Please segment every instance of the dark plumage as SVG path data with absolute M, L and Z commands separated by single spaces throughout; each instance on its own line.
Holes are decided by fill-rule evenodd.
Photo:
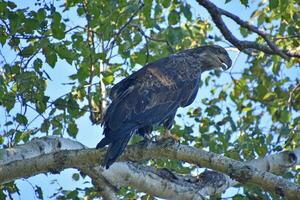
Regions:
M 129 140 L 136 130 L 141 136 L 152 131 L 152 125 L 157 124 L 163 124 L 166 129 L 171 129 L 177 109 L 181 107 L 187 106 L 193 102 L 196 96 L 199 86 L 200 76 L 202 72 L 216 68 L 228 69 L 231 65 L 232 61 L 224 48 L 214 45 L 209 45 L 191 49 L 185 50 L 148 64 L 121 81 L 112 88 L 110 95 L 112 102 L 109 106 L 104 117 L 104 133 L 105 137 L 99 142 L 96 148 L 101 148 L 108 144 L 109 146 L 103 163 L 108 169 L 124 150 Z

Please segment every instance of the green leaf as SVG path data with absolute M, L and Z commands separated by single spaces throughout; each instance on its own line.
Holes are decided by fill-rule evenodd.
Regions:
M 279 0 L 280 2 L 280 11 L 283 13 L 285 13 L 288 6 L 290 2 L 291 1 L 283 0 Z
M 182 42 L 182 38 L 183 36 L 181 28 L 175 28 L 169 27 L 168 30 L 169 31 L 168 34 L 168 40 L 173 44 L 177 44 Z
M 291 116 L 290 112 L 286 109 L 284 109 L 284 110 L 280 112 L 280 121 L 284 123 L 286 123 L 290 121 L 291 117 Z
M 172 1 L 168 0 L 162 0 L 162 4 L 164 8 L 168 8 L 170 5 Z
M 249 34 L 249 33 L 248 29 L 241 27 L 240 30 L 240 32 L 243 37 L 247 37 Z
M 261 84 L 257 86 L 256 91 L 258 98 L 263 98 L 268 91 L 266 87 L 262 84 Z
M 82 66 L 78 71 L 77 75 L 78 79 L 80 82 L 84 82 L 85 80 L 89 75 L 89 70 L 86 66 Z
M 71 95 L 68 99 L 67 103 L 68 107 L 67 105 L 67 110 L 72 118 L 77 118 L 81 116 L 79 105 L 76 101 Z
M 80 178 L 80 174 L 79 173 L 75 173 L 72 175 L 72 179 L 75 181 L 78 181 Z
M 23 115 L 18 113 L 16 116 L 16 121 L 21 124 L 24 125 L 25 125 L 29 122 L 28 121 L 26 117 L 26 116 Z
M 38 29 L 39 25 L 39 21 L 34 19 L 27 19 L 24 24 L 23 29 L 24 32 L 28 34 L 33 34 L 36 29 Z
M 41 10 L 40 8 L 37 12 L 37 17 L 36 17 L 38 21 L 42 22 L 45 18 L 46 16 L 46 11 L 45 10 L 41 8 Z
M 22 141 L 24 142 L 28 142 L 31 134 L 32 133 L 31 129 L 30 131 L 23 132 L 21 136 Z
M 77 13 L 79 17 L 80 16 L 84 15 L 85 12 L 83 8 L 82 7 L 78 7 L 77 9 Z
M 72 190 L 74 191 L 69 191 L 65 197 L 67 199 L 78 199 L 78 192 L 79 194 L 78 190 Z
M 67 129 L 68 133 L 71 137 L 76 138 L 76 136 L 78 132 L 77 123 L 76 125 L 74 121 L 73 121 L 71 122 L 70 122 Z
M 169 15 L 168 18 L 168 22 L 170 25 L 174 25 L 178 23 L 180 19 L 180 16 L 178 12 L 174 10 L 172 10 Z
M 102 79 L 102 81 L 103 81 L 105 85 L 112 84 L 114 80 L 114 76 L 112 75 L 106 75 L 108 76 L 104 76 Z
M 41 130 L 40 128 L 41 132 L 47 133 L 45 132 L 48 132 L 50 126 L 50 122 L 49 119 L 45 119 L 42 124 L 41 126 Z
M 2 46 L 5 44 L 7 39 L 8 39 L 8 34 L 7 36 L 6 29 L 5 28 L 0 26 L 0 33 L 1 37 L 0 38 L 0 42 Z
M 65 100 L 66 99 L 59 98 L 54 101 L 54 105 L 55 105 L 57 109 L 64 110 L 65 109 L 67 104 Z
M 277 8 L 279 4 L 279 0 L 269 0 L 269 5 L 270 9 L 276 9 Z
M 52 50 L 48 49 L 45 54 L 46 60 L 47 63 L 53 68 L 54 68 L 57 61 L 57 57 L 56 53 Z
M 265 20 L 265 16 L 266 15 L 263 14 L 259 15 L 259 16 L 257 20 L 257 25 L 259 26 L 263 24 Z
M 13 92 L 9 92 L 11 93 L 7 93 L 3 95 L 3 102 L 0 102 L 1 103 L 2 103 L 5 108 L 6 106 L 7 111 L 10 111 L 14 106 L 16 102 L 15 95 Z
M 261 157 L 265 156 L 267 152 L 267 150 L 268 150 L 266 145 L 262 144 L 264 145 L 262 145 L 257 146 L 256 144 L 255 149 L 256 153 Z
M 43 63 L 41 59 L 40 58 L 36 58 L 38 59 L 35 59 L 33 65 L 36 72 L 38 72 L 41 68 Z
M 281 63 L 279 62 L 277 62 L 273 64 L 272 68 L 272 72 L 277 75 L 278 75 L 280 69 Z
M 13 122 L 11 121 L 6 122 L 3 126 L 8 126 L 13 125 Z
M 205 113 L 206 111 L 208 115 L 211 116 L 215 116 L 221 113 L 221 109 L 217 106 L 215 105 L 213 105 L 211 106 L 207 108 L 206 107 Z
M 29 46 L 24 48 L 20 53 L 21 56 L 25 57 L 29 57 L 33 55 L 36 50 L 36 47 L 35 47 L 31 45 L 29 45 Z
M 69 64 L 72 64 L 74 56 L 72 52 L 64 45 L 61 45 L 56 48 L 58 55 L 61 59 L 65 59 Z
M 13 9 L 17 7 L 17 6 L 14 2 L 8 1 L 7 4 L 10 9 Z
M 52 16 L 53 20 L 53 23 L 58 23 L 56 24 L 60 23 L 62 17 L 60 13 L 58 12 L 54 12 Z
M 53 23 L 51 26 L 52 34 L 53 32 L 53 37 L 57 39 L 64 39 L 65 35 L 65 24 L 59 23 L 60 24 Z
M 192 14 L 190 9 L 190 5 L 188 4 L 184 5 L 186 6 L 182 6 L 181 10 L 183 13 L 186 19 L 190 21 L 192 20 Z
M 247 199 L 246 196 L 245 196 L 241 194 L 236 194 L 235 197 L 234 195 L 232 199 L 235 200 L 243 200 Z
M 265 95 L 263 98 L 263 100 L 267 101 L 271 101 L 275 99 L 276 98 L 276 94 L 272 92 L 270 92 L 266 94 Z
M 141 50 L 140 52 L 137 52 L 132 55 L 131 58 L 133 62 L 141 65 L 144 65 L 146 62 L 147 57 L 146 52 L 145 50 Z
M 18 143 L 19 142 L 21 141 L 21 137 L 22 133 L 21 131 L 17 131 L 12 129 L 9 131 L 12 131 L 13 130 L 15 134 L 14 142 Z
M 241 111 L 246 113 L 252 110 L 252 107 L 246 107 L 242 109 L 243 110 Z
M 47 105 L 47 103 L 49 99 L 50 98 L 45 96 L 40 99 L 40 97 L 36 102 L 36 110 L 40 113 L 41 113 L 45 112 Z
M 240 0 L 240 1 L 245 7 L 249 7 L 248 2 L 249 4 L 248 0 Z

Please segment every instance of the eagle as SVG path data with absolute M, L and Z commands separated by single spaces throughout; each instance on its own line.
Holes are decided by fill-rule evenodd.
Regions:
M 226 70 L 231 66 L 232 62 L 227 52 L 223 47 L 216 45 L 207 45 L 181 51 L 148 64 L 113 86 L 110 92 L 111 103 L 107 109 L 103 119 L 104 137 L 96 146 L 97 149 L 102 148 L 107 145 L 109 145 L 102 165 L 107 169 L 111 166 L 122 153 L 127 145 L 132 135 L 136 133 L 144 136 L 151 133 L 153 125 L 163 125 L 166 130 L 165 135 L 166 137 L 170 136 L 170 130 L 174 122 L 174 118 L 179 107 L 185 107 L 191 104 L 194 100 L 197 94 L 199 88 L 200 78 L 202 72 L 214 69 L 221 69 Z

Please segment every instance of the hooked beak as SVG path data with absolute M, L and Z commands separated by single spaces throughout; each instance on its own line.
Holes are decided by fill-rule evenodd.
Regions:
M 231 67 L 229 66 L 227 66 L 226 63 L 223 62 L 221 66 L 222 70 L 225 71 Z
M 224 71 L 228 70 L 231 66 L 232 62 L 230 58 L 228 57 L 230 56 L 220 56 L 219 58 L 218 56 L 219 62 L 220 60 L 222 70 Z

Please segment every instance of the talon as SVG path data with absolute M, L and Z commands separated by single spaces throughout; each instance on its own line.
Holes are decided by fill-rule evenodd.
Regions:
M 149 134 L 145 134 L 144 137 L 146 140 L 152 140 L 153 137 L 151 133 Z
M 171 131 L 168 129 L 167 128 L 160 139 L 170 139 L 174 140 L 178 142 L 180 141 L 180 138 L 175 135 L 171 134 Z

